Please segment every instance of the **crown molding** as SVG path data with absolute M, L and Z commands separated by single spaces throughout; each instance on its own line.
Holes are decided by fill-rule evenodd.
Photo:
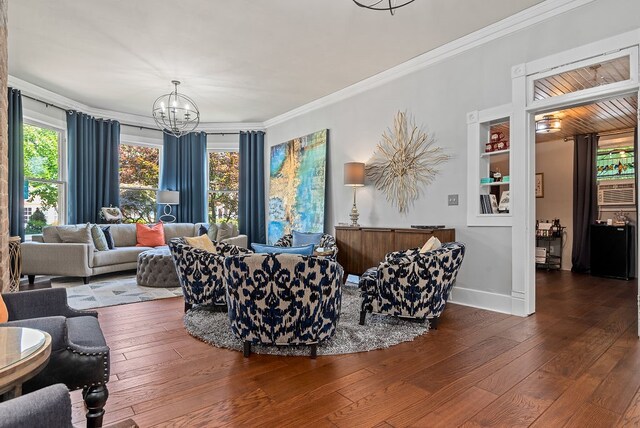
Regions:
M 265 121 L 264 125 L 266 129 L 310 112 L 327 106 L 380 86 L 404 76 L 426 68 L 463 52 L 531 26 L 566 12 L 588 4 L 596 0 L 546 0 L 509 17 L 427 52 L 389 69 L 372 76 L 354 84 Z
M 76 110 L 96 117 L 114 119 L 124 124 L 145 127 L 156 128 L 157 126 L 154 120 L 150 117 L 104 109 L 93 107 L 64 96 L 9 74 L 8 79 L 8 86 L 16 88 L 26 95 L 30 96 L 46 103 L 50 103 L 68 110 Z M 228 133 L 250 130 L 264 130 L 264 124 L 260 122 L 250 122 L 244 123 L 240 122 L 228 123 L 206 122 L 201 122 L 198 127 L 198 131 Z

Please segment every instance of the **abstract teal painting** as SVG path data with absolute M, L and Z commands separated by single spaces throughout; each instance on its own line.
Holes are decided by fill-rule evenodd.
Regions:
M 270 177 L 268 239 L 269 243 L 273 243 L 285 234 L 289 233 L 293 230 L 305 232 L 324 232 L 326 166 L 326 158 L 328 130 L 322 130 L 278 145 L 272 146 L 270 156 Z

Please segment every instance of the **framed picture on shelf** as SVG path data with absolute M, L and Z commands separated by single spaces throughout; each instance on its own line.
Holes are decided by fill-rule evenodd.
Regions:
M 535 194 L 536 198 L 543 198 L 544 196 L 544 182 L 543 173 L 536 173 L 535 176 Z

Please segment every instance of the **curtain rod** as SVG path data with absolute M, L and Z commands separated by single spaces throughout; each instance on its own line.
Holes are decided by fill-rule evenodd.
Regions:
M 624 134 L 633 133 L 635 130 L 635 128 L 627 128 L 629 129 L 616 130 L 612 131 L 608 131 L 596 133 L 599 137 L 606 136 L 620 135 Z M 574 137 L 564 137 L 564 141 L 574 140 Z
M 21 96 L 40 103 L 45 105 L 47 107 L 52 107 L 66 112 L 73 109 L 68 109 L 57 105 L 53 103 L 42 100 L 25 94 L 21 94 Z M 157 128 L 153 128 L 141 125 L 137 125 L 125 123 L 120 122 L 120 125 L 129 127 L 154 131 L 164 132 Z M 206 132 L 206 135 L 222 135 L 220 136 L 229 135 L 239 135 L 239 132 Z

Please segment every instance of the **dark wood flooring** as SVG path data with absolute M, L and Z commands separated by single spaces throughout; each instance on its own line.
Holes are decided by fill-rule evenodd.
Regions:
M 105 423 L 132 418 L 142 427 L 153 426 L 379 426 L 473 427 L 477 426 L 600 427 L 640 426 L 640 345 L 637 334 L 637 282 L 610 280 L 561 272 L 539 273 L 536 314 L 525 319 L 457 305 L 448 305 L 438 327 L 419 339 L 384 350 L 340 356 L 309 358 L 253 355 L 246 360 L 241 353 L 212 347 L 189 336 L 182 327 L 182 299 L 169 299 L 100 309 L 100 322 L 112 351 L 112 375 Z M 73 392 L 74 422 L 82 425 L 83 412 L 80 394 Z

